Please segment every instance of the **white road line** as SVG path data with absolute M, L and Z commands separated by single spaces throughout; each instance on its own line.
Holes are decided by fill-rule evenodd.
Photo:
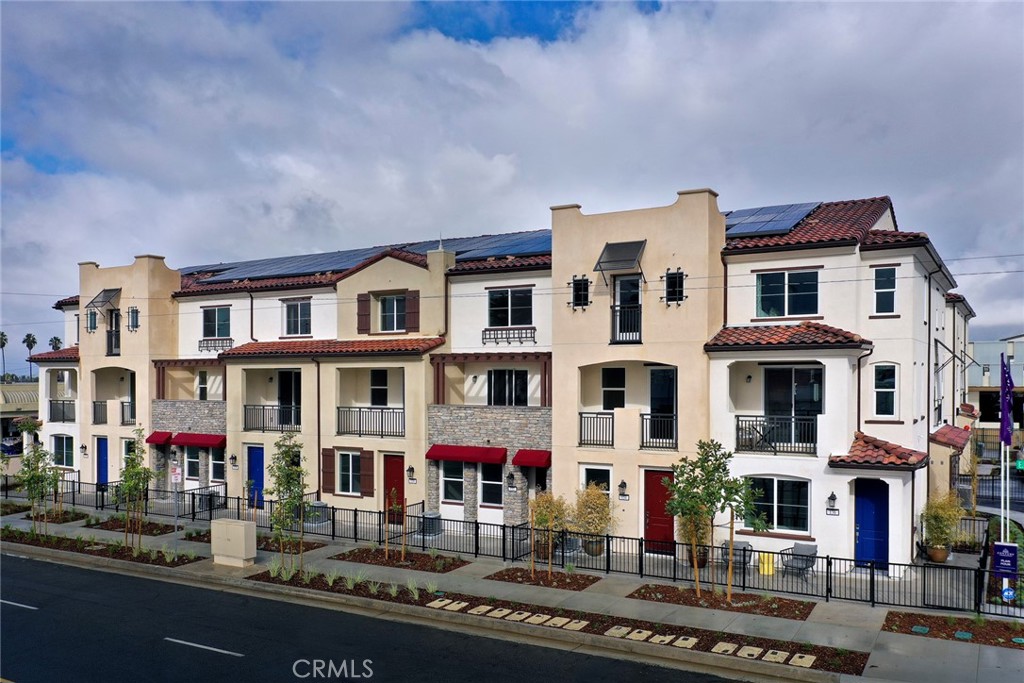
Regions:
M 0 603 L 6 604 L 31 610 L 38 610 L 38 607 L 31 606 L 9 601 L 0 599 Z
M 167 637 L 165 637 L 164 640 L 171 642 L 198 648 L 238 657 L 244 657 L 244 655 L 239 653 L 229 651 L 213 647 Z

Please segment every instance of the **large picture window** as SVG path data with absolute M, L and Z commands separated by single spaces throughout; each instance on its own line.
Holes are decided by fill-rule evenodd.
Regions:
M 757 317 L 777 317 L 811 315 L 818 314 L 818 271 L 789 271 L 773 273 L 757 273 L 757 298 L 756 313 Z
M 216 338 L 227 338 L 231 337 L 230 328 L 230 307 L 225 306 L 223 307 L 216 307 L 204 308 L 202 312 L 203 316 L 203 337 L 207 339 Z
M 352 494 L 361 494 L 360 477 L 360 453 L 340 452 L 337 454 L 338 460 L 337 472 L 338 479 L 336 491 L 339 493 Z
M 504 487 L 503 480 L 502 464 L 496 464 L 480 463 L 480 503 L 484 505 L 492 505 L 499 506 L 503 504 L 502 492 Z
M 896 416 L 896 400 L 897 378 L 896 366 L 891 364 L 876 364 L 874 368 L 874 385 L 875 405 L 874 412 L 876 416 L 891 417 Z
M 895 312 L 896 275 L 896 269 L 892 267 L 874 269 L 875 314 L 889 314 Z
M 464 484 L 463 463 L 454 461 L 441 461 L 442 501 L 447 502 L 456 502 L 460 503 L 464 501 Z
M 809 514 L 808 510 L 809 490 L 809 482 L 800 480 L 769 478 L 771 477 L 748 477 L 754 492 L 754 508 L 758 514 L 763 514 L 769 530 L 809 532 Z M 752 519 L 746 519 L 746 526 L 752 526 Z
M 532 325 L 532 288 L 516 288 L 514 289 L 497 289 L 488 291 L 489 315 L 488 323 L 490 327 L 526 326 Z
M 405 331 L 406 327 L 406 299 L 405 295 L 388 295 L 379 297 L 380 321 L 380 331 L 385 332 L 398 332 Z
M 300 335 L 311 335 L 311 302 L 308 300 L 285 301 L 285 336 Z
M 53 438 L 53 454 L 54 464 L 58 466 L 70 468 L 74 466 L 74 440 L 72 436 L 66 435 L 55 435 Z
M 488 370 L 488 405 L 495 406 L 528 406 L 528 370 L 509 370 Z
M 606 411 L 625 407 L 625 398 L 626 376 L 625 368 L 602 368 L 602 409 Z

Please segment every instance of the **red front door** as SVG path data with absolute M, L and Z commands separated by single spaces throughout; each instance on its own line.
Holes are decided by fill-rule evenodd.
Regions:
M 674 531 L 673 518 L 666 512 L 665 507 L 669 494 L 662 480 L 671 476 L 671 472 L 651 470 L 644 470 L 644 497 L 645 501 L 644 510 L 644 535 L 646 552 L 672 554 L 673 550 Z
M 404 509 L 404 486 L 405 478 L 404 457 L 400 455 L 384 455 L 384 478 L 385 504 L 389 514 L 389 523 L 400 524 L 402 513 Z M 397 503 L 398 509 L 394 509 Z

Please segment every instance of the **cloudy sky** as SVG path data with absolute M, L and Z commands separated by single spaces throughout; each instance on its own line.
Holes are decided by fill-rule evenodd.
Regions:
M 576 202 L 591 212 L 669 204 L 679 189 L 710 186 L 719 192 L 721 208 L 891 195 L 901 229 L 928 231 L 977 312 L 972 337 L 994 338 L 1024 331 L 1024 12 L 1022 3 L 662 3 L 269 3 L 4 3 L 0 4 L 2 31 L 2 329 L 8 334 L 7 369 L 26 373 L 24 334 L 32 331 L 41 342 L 63 333 L 51 304 L 77 290 L 77 262 L 123 265 L 142 252 L 165 255 L 171 267 L 420 239 L 548 227 L 550 205 Z

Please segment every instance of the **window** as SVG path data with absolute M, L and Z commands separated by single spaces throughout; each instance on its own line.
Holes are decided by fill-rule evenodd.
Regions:
M 586 308 L 591 302 L 589 296 L 589 286 L 590 282 L 586 276 L 578 278 L 574 276 L 571 283 L 572 299 L 571 304 L 572 308 Z
M 441 461 L 442 496 L 442 500 L 446 502 L 463 502 L 464 498 L 463 485 L 464 487 L 463 463 L 452 461 Z
M 528 370 L 508 370 L 488 370 L 488 406 L 528 406 L 527 386 L 528 382 Z
M 875 313 L 881 314 L 894 313 L 895 309 L 896 269 L 891 267 L 874 269 Z
M 897 379 L 896 366 L 888 364 L 879 364 L 874 366 L 874 381 L 875 403 L 874 412 L 876 416 L 896 416 L 896 383 Z
M 307 300 L 285 301 L 285 336 L 300 335 L 311 335 L 311 301 Z
M 186 456 L 185 460 L 186 466 L 186 470 L 185 474 L 186 478 L 191 479 L 198 480 L 200 471 L 199 448 L 194 446 L 186 446 Z
M 489 327 L 526 326 L 532 325 L 532 288 L 518 288 L 516 289 L 498 289 L 489 291 Z
M 483 505 L 490 505 L 501 506 L 503 503 L 502 493 L 504 485 L 503 478 L 503 468 L 501 464 L 494 464 L 480 463 L 480 503 Z
M 388 406 L 388 371 L 385 369 L 370 369 L 370 398 L 371 406 Z
M 338 458 L 338 481 L 336 490 L 340 493 L 355 494 L 361 494 L 360 475 L 360 454 L 349 452 L 339 452 L 337 456 Z
M 204 401 L 208 400 L 208 372 L 204 370 L 200 370 L 197 374 L 197 400 Z
M 202 310 L 203 316 L 203 337 L 208 339 L 213 338 L 228 338 L 231 336 L 230 329 L 230 307 L 217 307 L 205 308 Z
M 665 290 L 664 301 L 667 303 L 680 303 L 685 300 L 684 289 L 684 283 L 686 276 L 681 270 L 676 272 L 666 272 L 664 279 L 665 281 Z
M 86 314 L 86 331 L 90 333 L 94 333 L 97 329 L 97 311 L 93 310 L 88 310 Z
M 754 507 L 758 514 L 763 513 L 769 529 L 809 532 L 808 500 L 809 496 L 809 483 L 805 481 L 764 477 L 748 477 L 754 492 Z M 745 521 L 748 527 L 752 525 L 752 518 Z
M 606 411 L 625 407 L 625 368 L 602 368 L 602 409 Z
M 133 306 L 128 308 L 128 331 L 135 331 L 139 329 L 140 325 L 140 320 L 139 309 Z
M 75 321 L 75 343 L 77 346 L 80 342 L 80 330 L 81 332 L 80 323 L 80 315 L 76 313 L 74 317 Z
M 74 466 L 74 442 L 73 437 L 66 435 L 55 435 L 53 438 L 53 457 L 55 465 L 69 468 Z
M 223 449 L 217 448 L 212 450 L 211 455 L 211 472 L 210 477 L 212 481 L 225 481 L 226 477 L 225 456 Z
M 380 331 L 385 332 L 398 332 L 405 331 L 406 327 L 406 299 L 405 295 L 389 295 L 379 297 L 380 319 Z
M 580 488 L 584 490 L 591 482 L 604 490 L 607 494 L 611 488 L 611 469 L 607 467 L 582 467 L 581 474 Z
M 818 271 L 795 271 L 793 272 L 763 273 L 757 274 L 757 300 L 756 313 L 757 317 L 774 317 L 812 315 L 818 313 Z

